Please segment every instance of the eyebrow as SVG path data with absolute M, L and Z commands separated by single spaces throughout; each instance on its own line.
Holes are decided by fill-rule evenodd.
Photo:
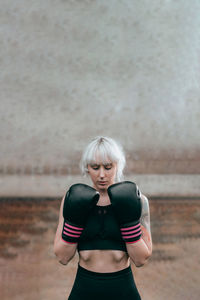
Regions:
M 106 164 L 102 164 L 105 166 L 112 166 L 112 163 L 104 163 Z M 94 163 L 92 163 L 91 166 L 100 166 L 100 164 Z

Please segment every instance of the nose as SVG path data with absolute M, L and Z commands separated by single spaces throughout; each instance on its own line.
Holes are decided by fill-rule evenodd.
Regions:
M 102 165 L 100 168 L 100 173 L 99 174 L 100 178 L 104 178 L 105 174 L 105 171 Z

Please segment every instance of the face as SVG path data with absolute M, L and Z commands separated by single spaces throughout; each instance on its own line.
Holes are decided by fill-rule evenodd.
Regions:
M 98 190 L 107 190 L 107 189 L 110 185 L 114 184 L 116 175 L 117 168 L 117 164 L 113 162 L 109 161 L 105 164 L 103 164 L 99 162 L 97 162 L 88 165 L 88 172 L 90 176 L 93 183 L 95 189 Z

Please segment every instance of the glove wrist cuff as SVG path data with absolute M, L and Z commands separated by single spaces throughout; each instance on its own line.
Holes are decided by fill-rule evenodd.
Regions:
M 127 224 L 120 227 L 121 235 L 122 235 L 122 239 L 127 243 L 132 243 L 138 241 L 141 237 L 142 232 L 141 230 L 141 226 L 139 221 L 136 222 Z
M 64 220 L 62 234 L 62 239 L 66 242 L 74 244 L 79 242 L 78 241 L 81 235 L 84 228 L 73 224 L 73 225 L 65 219 Z

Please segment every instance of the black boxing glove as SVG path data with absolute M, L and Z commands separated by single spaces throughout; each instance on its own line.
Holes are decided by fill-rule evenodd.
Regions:
M 92 208 L 95 206 L 99 199 L 99 193 L 93 188 L 85 184 L 73 184 L 70 188 L 66 194 L 64 202 L 63 210 L 63 214 L 64 220 L 62 234 L 62 239 L 66 242 L 74 244 L 77 243 L 80 236 L 83 230 L 89 214 Z
M 142 209 L 141 198 L 141 194 L 136 184 L 132 182 L 128 181 L 118 183 L 114 184 L 108 187 L 108 192 L 114 212 L 118 220 L 123 240 L 127 243 L 133 243 L 138 241 L 141 237 L 141 227 L 139 219 L 140 219 Z

